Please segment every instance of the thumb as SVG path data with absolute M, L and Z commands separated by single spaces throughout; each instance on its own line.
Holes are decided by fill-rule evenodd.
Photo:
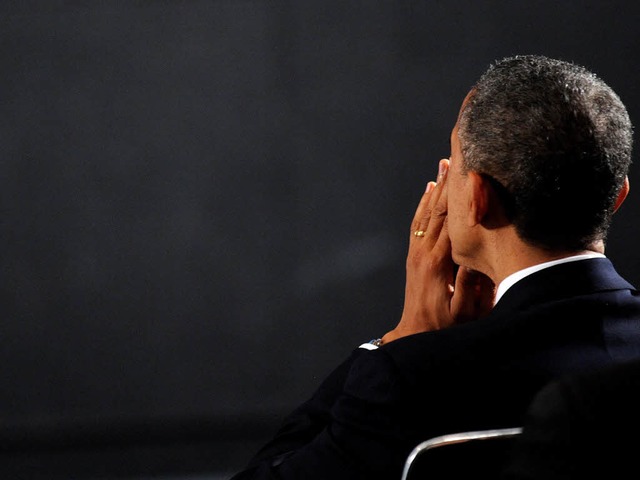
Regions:
M 476 319 L 484 316 L 488 314 L 492 308 L 495 297 L 495 286 L 492 280 L 487 276 L 480 272 L 463 267 L 460 267 L 457 273 L 451 306 L 451 311 L 456 323 L 460 323 Z

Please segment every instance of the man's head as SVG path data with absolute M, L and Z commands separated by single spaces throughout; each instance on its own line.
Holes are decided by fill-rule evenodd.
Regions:
M 486 71 L 472 90 L 462 107 L 456 128 L 462 158 L 461 173 L 475 172 L 492 185 L 508 219 L 521 239 L 530 245 L 550 251 L 578 251 L 587 249 L 597 241 L 604 240 L 631 161 L 632 128 L 626 109 L 617 95 L 600 79 L 580 66 L 539 56 L 519 56 L 498 61 Z

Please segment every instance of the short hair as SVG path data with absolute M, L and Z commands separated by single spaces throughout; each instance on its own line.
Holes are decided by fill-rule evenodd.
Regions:
M 577 251 L 589 247 L 594 241 L 606 239 L 615 203 L 631 162 L 633 129 L 626 108 L 616 93 L 592 72 L 572 63 L 535 55 L 508 57 L 491 65 L 476 84 L 460 117 L 458 130 L 463 156 L 463 171 L 474 171 L 490 178 L 499 191 L 509 217 L 520 237 L 529 243 L 545 249 Z

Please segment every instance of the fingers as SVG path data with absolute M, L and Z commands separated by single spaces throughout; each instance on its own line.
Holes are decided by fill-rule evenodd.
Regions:
M 449 162 L 446 158 L 439 161 L 439 169 L 437 182 L 429 182 L 422 198 L 415 213 L 411 228 L 411 236 L 426 237 L 421 239 L 432 245 L 437 241 L 443 228 L 447 213 L 447 209 L 446 180 L 449 167 Z
M 431 200 L 432 207 L 430 211 L 430 216 L 428 220 L 427 235 L 430 238 L 439 239 L 447 217 L 448 208 L 447 197 L 447 177 L 449 166 L 449 160 L 441 160 L 439 170 L 438 183 Z
M 482 273 L 461 267 L 456 277 L 455 287 L 451 304 L 451 313 L 458 323 L 482 317 L 489 313 L 493 306 L 495 295 L 495 286 L 491 279 Z

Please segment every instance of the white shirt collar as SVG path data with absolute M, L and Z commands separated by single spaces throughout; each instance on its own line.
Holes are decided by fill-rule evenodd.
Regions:
M 517 282 L 534 273 L 553 266 L 565 263 L 594 258 L 606 258 L 603 254 L 592 252 L 575 255 L 559 259 L 546 262 L 523 269 L 512 274 L 505 278 L 497 287 L 494 305 L 500 300 L 507 290 L 513 286 Z

